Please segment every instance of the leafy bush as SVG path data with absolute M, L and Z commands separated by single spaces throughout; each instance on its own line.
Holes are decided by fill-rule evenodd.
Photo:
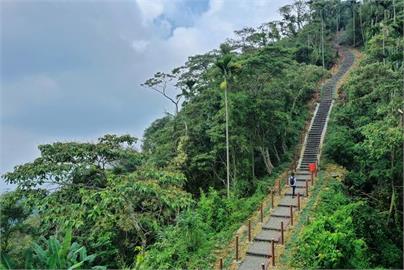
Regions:
M 180 214 L 175 225 L 169 226 L 160 232 L 157 238 L 157 242 L 148 249 L 145 254 L 145 261 L 141 268 L 148 269 L 195 269 L 211 267 L 212 260 L 214 259 L 212 251 L 222 244 L 227 242 L 233 233 L 258 205 L 263 198 L 263 194 L 259 192 L 250 198 L 226 197 L 220 194 L 215 189 L 211 189 L 206 193 L 202 192 L 200 199 L 195 207 Z
M 324 268 L 329 269 L 369 268 L 368 250 L 364 240 L 357 237 L 353 220 L 353 212 L 358 210 L 363 207 L 364 202 L 349 203 L 349 199 L 341 192 L 341 183 L 335 183 L 322 194 L 314 221 L 305 227 L 299 236 L 293 252 L 291 264 L 295 267 L 315 269 Z
M 72 230 L 68 228 L 62 242 L 58 241 L 57 237 L 53 236 L 48 239 L 42 238 L 42 243 L 38 244 L 34 242 L 32 245 L 32 252 L 26 252 L 24 269 L 68 269 L 70 270 L 75 269 L 106 269 L 105 267 L 99 266 L 91 266 L 96 256 L 96 254 L 88 255 L 85 247 L 75 242 L 71 244 L 72 238 Z M 1 253 L 1 267 L 7 269 L 12 269 L 16 268 L 16 264 L 5 254 Z
M 379 34 L 373 37 L 364 51 L 364 59 L 360 64 L 349 76 L 346 82 L 342 85 L 340 97 L 332 117 L 326 141 L 325 152 L 328 159 L 346 167 L 349 171 L 344 181 L 349 195 L 356 199 L 366 201 L 362 207 L 353 211 L 352 216 L 357 237 L 363 239 L 368 247 L 368 254 L 369 262 L 372 267 L 389 267 L 396 268 L 401 267 L 403 259 L 402 241 L 403 237 L 403 215 L 401 211 L 403 203 L 403 189 L 401 188 L 403 176 L 403 153 L 402 148 L 403 136 L 399 110 L 403 106 L 402 95 L 398 90 L 403 87 L 402 70 L 397 69 L 397 65 L 401 65 L 390 52 L 400 48 L 402 41 L 397 40 L 397 33 L 392 33 L 386 36 L 385 45 L 391 49 L 384 56 L 382 44 L 383 35 Z

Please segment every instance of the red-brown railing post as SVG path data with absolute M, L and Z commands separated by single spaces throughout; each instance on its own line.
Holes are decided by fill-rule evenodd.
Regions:
M 265 270 L 265 264 L 263 262 L 261 265 L 261 270 Z
M 220 258 L 219 267 L 220 270 L 224 269 L 223 268 L 223 258 Z
M 248 223 L 248 241 L 251 242 L 251 221 L 249 218 Z
M 275 266 L 275 243 L 273 238 L 271 242 L 272 254 L 272 266 Z
M 316 164 L 315 177 L 317 177 L 318 169 L 318 160 L 316 160 Z
M 297 197 L 297 201 L 298 211 L 300 211 L 300 194 L 298 191 Z
M 306 178 L 305 182 L 306 192 L 306 197 L 308 197 L 308 181 Z
M 284 245 L 284 225 L 282 220 L 280 226 L 281 224 L 281 244 Z
M 260 220 L 262 224 L 263 221 L 263 203 L 261 203 L 260 210 Z
M 274 208 L 274 192 L 275 191 L 271 190 L 271 207 Z
M 313 185 L 313 181 L 314 177 L 313 176 L 314 172 L 311 172 L 310 177 L 311 175 L 310 181 L 311 179 L 311 185 Z
M 290 205 L 290 212 L 291 226 L 293 226 L 293 207 L 294 206 Z
M 239 237 L 237 234 L 236 239 L 236 261 L 240 260 L 239 259 Z
M 279 183 L 278 188 L 278 192 L 280 196 L 281 193 L 281 182 L 282 181 L 278 180 L 278 185 Z

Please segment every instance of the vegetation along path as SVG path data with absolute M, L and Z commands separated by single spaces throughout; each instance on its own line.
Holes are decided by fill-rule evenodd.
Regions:
M 337 84 L 352 65 L 354 61 L 354 56 L 350 50 L 346 48 L 341 48 L 340 51 L 343 57 L 339 70 L 322 86 L 321 100 L 317 107 L 309 130 L 306 136 L 301 155 L 296 172 L 297 186 L 295 191 L 303 197 L 308 197 L 308 189 L 307 185 L 311 184 L 311 177 L 308 169 L 310 163 L 316 163 L 319 161 L 323 139 L 327 128 L 327 123 L 332 106 Z M 242 270 L 267 269 L 273 257 L 274 244 L 281 244 L 284 242 L 282 228 L 286 229 L 293 224 L 293 212 L 298 210 L 300 202 L 298 202 L 299 196 L 292 197 L 292 189 L 289 188 L 277 206 L 272 209 L 268 222 L 262 226 L 262 230 L 253 240 L 250 244 L 245 258 L 238 269 Z

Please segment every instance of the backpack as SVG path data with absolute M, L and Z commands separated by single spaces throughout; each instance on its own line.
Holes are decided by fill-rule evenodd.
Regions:
M 294 186 L 296 182 L 296 180 L 295 176 L 290 176 L 289 178 L 289 182 L 291 186 Z

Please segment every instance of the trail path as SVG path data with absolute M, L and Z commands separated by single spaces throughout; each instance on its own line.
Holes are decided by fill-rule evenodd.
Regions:
M 339 48 L 343 58 L 338 70 L 322 87 L 321 100 L 317 107 L 304 143 L 297 168 L 296 173 L 297 182 L 296 193 L 300 193 L 301 197 L 308 197 L 308 186 L 311 185 L 311 176 L 308 169 L 310 163 L 315 163 L 320 160 L 321 148 L 326 131 L 329 117 L 332 107 L 337 85 L 344 75 L 351 67 L 355 58 L 351 51 L 346 48 Z M 293 221 L 293 212 L 298 211 L 298 196 L 292 197 L 292 188 L 288 189 L 276 207 L 273 208 L 268 222 L 262 226 L 262 229 L 249 245 L 246 256 L 238 269 L 241 270 L 257 270 L 268 269 L 269 265 L 272 260 L 272 251 L 273 253 L 272 242 L 275 244 L 282 244 L 281 222 L 285 231 Z

